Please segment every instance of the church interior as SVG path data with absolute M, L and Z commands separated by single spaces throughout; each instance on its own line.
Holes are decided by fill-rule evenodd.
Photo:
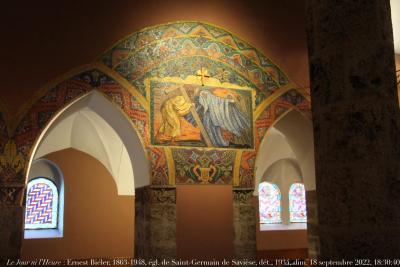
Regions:
M 116 265 L 141 266 L 141 261 L 168 260 L 167 266 L 205 266 L 228 259 L 232 266 L 262 266 L 262 260 L 269 260 L 276 266 L 284 266 L 296 260 L 316 259 L 327 260 L 364 260 L 368 263 L 384 265 L 400 255 L 400 148 L 400 115 L 396 74 L 400 65 L 400 0 L 338 1 L 299 0 L 261 1 L 220 0 L 186 1 L 182 0 L 100 1 L 71 1 L 9 2 L 4 5 L 0 28 L 2 37 L 0 112 L 0 263 L 10 265 L 27 263 L 38 265 L 53 261 L 67 261 L 72 265 L 95 265 L 95 259 L 109 260 Z M 193 260 L 204 261 L 195 265 Z

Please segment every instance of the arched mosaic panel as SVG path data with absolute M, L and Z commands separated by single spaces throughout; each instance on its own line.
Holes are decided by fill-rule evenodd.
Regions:
M 145 94 L 142 80 L 147 76 L 178 76 L 183 77 L 193 74 L 193 71 L 204 67 L 209 69 L 212 77 L 223 75 L 226 80 L 237 83 L 238 79 L 249 85 L 256 85 L 254 89 L 259 92 L 258 103 L 275 90 L 289 82 L 287 76 L 270 60 L 263 55 L 256 49 L 236 36 L 225 30 L 210 24 L 199 22 L 176 22 L 148 28 L 133 34 L 120 42 L 104 55 L 102 61 L 109 67 L 114 69 L 135 86 Z
M 152 183 L 157 186 L 192 183 L 232 184 L 237 187 L 248 188 L 254 187 L 254 164 L 258 146 L 266 130 L 278 116 L 294 106 L 304 113 L 309 111 L 309 102 L 297 91 L 295 86 L 279 67 L 253 47 L 230 32 L 210 24 L 199 22 L 176 22 L 144 29 L 125 38 L 104 54 L 98 62 L 81 73 L 67 78 L 46 91 L 24 114 L 3 151 L 13 154 L 14 161 L 19 161 L 20 167 L 12 177 L 21 182 L 24 180 L 24 171 L 34 144 L 41 132 L 55 114 L 68 104 L 92 90 L 98 90 L 105 94 L 115 105 L 119 106 L 133 123 L 141 137 L 151 163 Z M 168 121 L 166 115 L 173 119 L 178 127 L 183 127 L 185 136 L 189 137 L 189 141 L 169 131 L 162 131 Z M 167 113 L 167 104 L 182 112 Z M 225 116 L 206 115 L 209 109 L 215 114 L 229 114 Z M 167 133 L 164 139 L 161 134 Z M 194 159 L 187 165 L 189 159 Z
M 300 109 L 300 103 L 305 99 L 298 93 L 287 93 L 296 87 L 278 66 L 253 47 L 233 34 L 216 26 L 201 22 L 175 22 L 144 29 L 127 37 L 119 42 L 102 56 L 101 62 L 124 79 L 149 102 L 149 141 L 151 158 L 158 170 L 152 170 L 153 175 L 160 176 L 159 166 L 164 163 L 164 159 L 158 157 L 159 151 L 166 147 L 171 152 L 166 154 L 165 162 L 170 168 L 168 175 L 174 175 L 173 179 L 169 178 L 169 183 L 223 183 L 248 188 L 253 187 L 254 165 L 255 157 L 259 143 L 263 135 L 265 126 L 253 116 L 258 109 L 270 109 L 269 105 L 263 105 L 272 97 L 282 91 L 286 92 L 281 105 L 273 106 L 275 118 L 279 117 L 279 107 L 284 112 L 286 105 L 291 107 L 296 106 Z M 221 136 L 223 140 L 218 142 L 213 139 L 215 131 L 221 124 L 214 119 L 212 127 L 208 127 L 201 109 L 205 107 L 198 104 L 197 99 L 207 95 L 220 97 L 216 101 L 220 103 L 241 99 L 241 106 L 235 103 L 239 118 L 242 114 L 249 123 L 243 122 L 243 128 L 247 128 L 251 131 L 245 134 L 239 131 L 232 135 L 238 128 L 225 126 L 223 130 L 217 129 L 216 135 Z M 159 185 L 165 183 L 167 178 L 153 179 L 153 183 Z M 250 90 L 253 94 L 247 97 L 239 90 Z M 166 107 L 171 107 L 170 110 L 181 110 L 180 115 L 175 111 L 171 115 Z M 230 121 L 229 117 L 221 117 L 223 121 Z M 194 105 L 194 110 L 190 110 L 190 105 Z

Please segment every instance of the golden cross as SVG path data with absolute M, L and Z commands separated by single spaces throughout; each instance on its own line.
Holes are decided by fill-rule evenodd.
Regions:
M 201 69 L 197 71 L 197 76 L 201 77 L 201 82 L 203 87 L 204 85 L 204 78 L 208 78 L 211 76 L 209 76 L 207 71 L 205 68 L 203 72 L 203 67 L 201 67 Z

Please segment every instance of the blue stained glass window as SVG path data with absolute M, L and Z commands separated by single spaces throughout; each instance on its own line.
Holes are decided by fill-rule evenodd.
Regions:
M 56 186 L 51 180 L 44 178 L 39 178 L 30 180 L 27 186 L 26 209 L 25 214 L 25 229 L 50 229 L 57 228 L 58 217 L 58 191 Z
M 259 183 L 259 205 L 260 223 L 267 223 L 271 224 L 276 223 L 282 223 L 281 216 L 281 194 L 279 189 L 277 185 L 266 182 Z
M 305 195 L 305 188 L 303 184 L 299 183 L 295 183 L 291 185 L 289 192 L 289 204 L 290 218 L 290 222 L 307 222 L 306 200 Z

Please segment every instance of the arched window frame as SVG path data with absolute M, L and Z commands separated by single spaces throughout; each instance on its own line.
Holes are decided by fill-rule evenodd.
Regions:
M 263 224 L 281 224 L 282 222 L 282 217 L 281 213 L 282 209 L 282 204 L 281 200 L 282 196 L 279 187 L 275 184 L 267 182 L 263 182 L 259 184 L 259 203 L 260 223 Z M 269 188 L 274 194 L 271 198 L 275 198 L 275 202 L 274 207 L 269 210 L 268 212 L 273 214 L 272 218 L 268 220 L 264 218 L 263 213 L 265 213 L 264 210 L 266 208 L 262 202 L 263 202 L 264 192 L 262 191 Z
M 57 211 L 52 211 L 57 212 L 56 219 L 52 224 L 42 224 L 40 225 L 26 224 L 24 219 L 24 239 L 49 238 L 58 238 L 63 237 L 64 206 L 64 184 L 62 172 L 54 162 L 46 159 L 39 159 L 32 162 L 27 184 L 24 207 L 26 208 L 28 197 L 29 188 L 36 183 L 43 181 L 50 186 L 57 195 L 57 201 L 53 202 L 53 206 L 57 207 Z
M 58 224 L 59 201 L 59 194 L 58 189 L 54 182 L 50 179 L 46 177 L 37 177 L 39 178 L 32 179 L 28 182 L 27 189 L 26 205 L 25 216 L 25 229 L 56 229 Z M 28 218 L 28 214 L 29 210 L 27 206 L 28 206 L 30 199 L 30 193 L 33 187 L 40 184 L 43 184 L 51 190 L 51 195 L 52 199 L 51 204 L 51 222 L 47 223 L 31 223 L 27 222 Z
M 290 223 L 306 223 L 307 221 L 306 199 L 305 196 L 305 187 L 303 183 L 293 183 L 290 187 L 288 194 L 289 200 L 289 209 Z M 297 196 L 294 195 L 294 190 L 300 190 L 300 194 Z M 300 202 L 300 204 L 296 208 L 295 203 L 296 199 L 298 203 Z M 299 216 L 299 214 L 301 214 L 304 216 Z

